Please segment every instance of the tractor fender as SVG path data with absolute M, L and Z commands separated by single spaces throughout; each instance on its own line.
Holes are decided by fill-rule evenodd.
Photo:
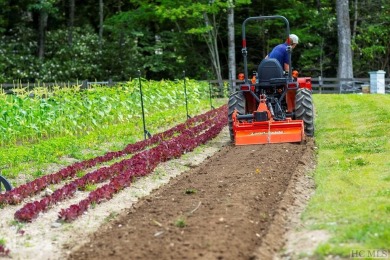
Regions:
M 304 88 L 310 90 L 312 90 L 312 84 L 311 77 L 298 77 L 297 80 L 299 87 L 300 88 Z

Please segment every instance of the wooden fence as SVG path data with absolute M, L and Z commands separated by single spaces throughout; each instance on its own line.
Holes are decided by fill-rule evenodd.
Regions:
M 324 78 L 319 77 L 315 78 L 311 78 L 312 84 L 313 93 L 318 94 L 338 94 L 359 93 L 363 93 L 363 85 L 369 88 L 370 82 L 370 78 L 351 78 L 353 79 L 347 78 Z M 242 81 L 234 80 L 224 80 L 223 84 L 224 88 L 228 88 L 228 90 L 224 90 L 218 89 L 222 92 L 225 92 L 232 88 L 230 86 L 235 83 L 237 85 L 243 82 Z M 390 95 L 390 78 L 385 78 L 385 93 Z M 214 89 L 220 88 L 217 80 L 211 80 L 210 82 L 214 87 Z
M 324 78 L 318 77 L 320 78 L 312 78 L 313 93 L 327 94 L 348 93 L 362 93 L 363 86 L 365 86 L 369 89 L 370 82 L 370 78 L 356 78 L 350 79 L 328 78 Z M 390 77 L 385 80 L 385 91 L 388 95 L 390 92 Z

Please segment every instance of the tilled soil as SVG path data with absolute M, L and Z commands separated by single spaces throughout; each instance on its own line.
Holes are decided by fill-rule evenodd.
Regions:
M 101 226 L 100 230 L 90 235 L 85 244 L 81 244 L 69 254 L 69 259 L 273 259 L 285 244 L 285 234 L 291 228 L 290 223 L 294 209 L 299 203 L 298 199 L 311 184 L 300 188 L 302 178 L 307 178 L 307 172 L 313 168 L 313 140 L 309 139 L 304 144 L 276 144 L 241 146 L 226 145 L 218 152 L 198 166 L 182 174 L 140 200 L 109 222 Z

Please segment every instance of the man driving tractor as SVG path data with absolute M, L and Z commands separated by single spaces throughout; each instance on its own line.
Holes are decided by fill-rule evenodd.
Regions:
M 306 136 L 314 136 L 314 120 L 311 79 L 310 77 L 298 77 L 297 72 L 292 72 L 291 65 L 291 51 L 298 43 L 298 37 L 290 33 L 289 21 L 283 16 L 275 15 L 273 16 L 263 16 L 249 17 L 245 19 L 242 25 L 242 50 L 244 70 L 244 80 L 229 97 L 228 106 L 228 121 L 230 137 L 235 145 L 243 145 L 292 142 L 302 142 Z M 254 74 L 255 83 L 249 78 L 248 69 L 248 53 L 246 33 L 246 24 L 253 21 L 273 20 L 276 19 L 283 20 L 286 27 L 285 36 L 288 40 L 284 43 L 275 47 L 260 63 Z
M 287 49 L 290 44 L 292 49 L 294 49 L 297 45 L 299 41 L 299 40 L 298 36 L 294 34 L 290 34 L 289 39 L 287 39 L 284 43 L 280 44 L 273 48 L 273 49 L 265 58 L 265 59 L 269 58 L 273 58 L 278 60 L 284 71 L 289 71 L 289 66 L 290 66 L 289 62 L 288 53 Z M 296 90 L 289 90 L 286 95 L 287 109 L 291 114 L 295 108 L 295 98 Z M 294 79 L 298 77 L 298 73 L 294 71 L 293 75 Z

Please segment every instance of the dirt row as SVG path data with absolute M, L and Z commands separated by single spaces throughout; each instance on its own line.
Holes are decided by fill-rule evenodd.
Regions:
M 309 174 L 315 165 L 313 140 L 309 139 L 304 144 L 287 144 L 259 145 L 236 147 L 230 144 L 227 126 L 215 139 L 180 158 L 160 164 L 153 173 L 134 181 L 131 186 L 118 193 L 111 200 L 95 205 L 73 223 L 62 223 L 57 221 L 59 210 L 75 203 L 88 196 L 88 192 L 77 191 L 74 197 L 51 208 L 31 223 L 17 223 L 12 216 L 22 205 L 10 205 L 0 210 L 0 238 L 4 239 L 12 259 L 138 259 L 293 259 L 300 254 L 309 255 L 321 239 L 325 240 L 329 237 L 319 231 L 309 231 L 304 229 L 299 217 L 314 189 Z M 27 198 L 26 202 L 37 200 L 45 196 L 47 190 L 31 198 Z M 57 171 L 57 166 L 53 165 L 47 172 Z
M 227 142 L 222 145 L 217 152 L 202 163 L 179 175 L 126 209 L 110 221 L 105 223 L 95 232 L 84 239 L 84 243 L 73 244 L 65 244 L 64 250 L 70 252 L 68 259 L 256 259 L 289 258 L 295 252 L 286 249 L 287 241 L 287 233 L 291 230 L 313 189 L 313 185 L 307 174 L 314 168 L 314 143 L 311 138 L 302 144 L 276 144 L 241 146 L 234 146 Z M 280 255 L 282 248 L 285 253 Z

